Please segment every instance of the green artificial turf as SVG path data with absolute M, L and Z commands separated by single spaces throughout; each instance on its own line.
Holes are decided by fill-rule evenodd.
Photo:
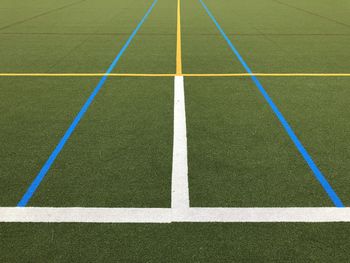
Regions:
M 287 135 L 275 116 L 250 79 L 244 78 L 193 78 L 185 80 L 186 94 L 186 105 L 188 132 L 188 145 L 190 196 L 191 206 L 232 207 L 332 206 L 332 204 L 328 197 Z
M 170 207 L 171 182 L 173 99 L 173 78 L 124 78 L 114 79 L 110 78 L 96 98 L 83 119 L 69 140 L 29 204 L 31 206 L 42 206 L 97 207 Z
M 350 206 L 350 180 L 348 171 L 350 166 L 350 150 L 348 143 L 350 132 L 349 114 L 348 108 L 350 93 L 349 87 L 350 83 L 350 79 L 346 78 L 319 78 L 315 79 L 305 78 L 294 78 L 285 80 L 280 78 L 265 78 L 261 80 L 269 93 L 290 123 L 318 166 L 324 174 L 346 206 Z
M 162 0 L 157 3 L 148 19 L 147 19 L 123 56 L 114 71 L 118 73 L 166 73 L 171 74 L 175 72 L 176 31 L 176 1 L 170 0 Z
M 95 78 L 86 79 L 66 78 L 0 78 L 0 91 L 1 95 L 0 106 L 0 131 L 1 137 L 0 158 L 1 162 L 0 185 L 0 206 L 15 206 L 25 192 L 60 139 L 91 92 L 93 85 L 96 85 L 98 80 Z
M 55 9 L 56 4 L 43 10 L 41 6 L 41 1 L 32 5 L 25 17 L 29 18 L 51 10 L 55 10 L 48 14 L 21 23 L 5 24 L 0 25 L 0 72 L 49 72 L 88 73 L 105 72 L 143 16 L 153 1 L 119 1 L 105 0 L 103 1 L 81 1 L 74 5 L 70 5 L 63 9 Z M 5 16 L 9 16 L 13 13 L 28 7 L 19 2 L 13 2 L 9 7 L 2 10 Z M 62 6 L 73 1 L 60 1 Z M 1 26 L 8 26 L 2 30 Z
M 184 73 L 241 73 L 245 71 L 240 65 L 239 61 L 232 59 L 232 53 L 225 41 L 222 41 L 222 37 L 202 7 L 199 1 L 191 0 L 187 1 L 182 1 L 181 15 L 182 23 L 182 51 L 183 69 Z
M 350 229 L 347 224 L 337 223 L 304 224 L 300 223 L 294 224 L 271 223 L 257 224 L 247 223 L 223 224 L 186 223 L 188 224 L 47 224 L 0 224 L 1 249 L 0 262 L 145 262 L 270 262 L 348 262 L 348 255 L 350 240 Z
M 270 118 L 262 118 L 261 105 L 267 106 L 251 80 L 244 82 L 233 79 L 217 81 L 191 79 L 186 81 L 189 146 L 189 175 L 191 194 L 191 204 L 195 206 L 277 206 L 331 205 L 327 196 L 314 178 L 305 179 L 312 174 L 271 111 L 266 114 Z M 336 16 L 327 10 L 329 3 L 318 4 L 312 11 L 285 1 L 205 1 L 220 24 L 253 72 L 272 73 L 317 73 L 348 72 L 349 53 L 344 52 L 344 47 L 348 46 L 350 33 L 345 12 L 338 11 Z M 275 98 L 284 97 L 284 103 L 278 104 L 284 113 L 285 106 L 294 110 L 292 120 L 298 123 L 298 117 L 305 119 L 300 126 L 295 126 L 296 132 L 304 141 L 314 140 L 313 146 L 306 144 L 307 148 L 317 160 L 317 164 L 324 168 L 326 177 L 342 189 L 344 198 L 348 200 L 348 176 L 335 176 L 339 173 L 346 174 L 343 170 L 348 168 L 348 152 L 344 143 L 347 128 L 344 122 L 346 99 L 342 102 L 339 98 L 346 98 L 345 89 L 350 83 L 348 79 L 339 80 L 331 90 L 332 80 L 323 78 L 319 80 L 309 79 L 278 78 L 267 81 L 262 80 L 264 87 L 275 92 Z M 188 1 L 188 16 L 198 23 L 190 23 L 188 27 L 199 36 L 194 43 L 201 43 L 209 54 L 206 58 L 211 59 L 209 63 L 203 63 L 199 50 L 187 53 L 197 57 L 190 60 L 191 65 L 199 65 L 200 72 L 212 72 L 211 68 L 222 69 L 220 73 L 241 72 L 242 66 L 226 65 L 227 58 L 231 58 L 234 63 L 238 61 L 209 17 L 205 13 L 206 19 L 200 15 L 200 11 L 192 12 L 191 8 L 199 5 L 198 1 Z M 302 131 L 317 127 L 320 138 L 316 141 L 312 133 L 308 133 L 309 137 Z M 253 105 L 246 102 L 252 92 L 258 94 Z M 302 102 L 309 103 L 310 115 L 306 114 Z M 221 54 L 216 53 L 219 43 L 226 45 Z M 349 8 L 345 2 L 340 1 L 335 6 Z M 242 99 L 238 88 L 248 90 Z M 325 136 L 335 139 L 323 144 L 321 138 L 325 141 Z M 299 94 L 294 94 L 294 82 L 299 88 Z M 319 122 L 313 122 L 315 114 L 319 116 Z M 277 141 L 278 135 L 284 136 L 284 140 Z M 323 116 L 318 110 L 321 106 L 324 110 Z M 289 148 L 286 147 L 286 141 L 290 142 Z M 329 146 L 334 149 L 330 154 Z M 198 73 L 190 68 L 191 73 Z M 342 90 L 337 94 L 337 87 Z M 328 126 L 323 125 L 328 119 Z M 286 165 L 284 159 L 291 163 Z M 208 23 L 206 29 L 201 28 Z M 314 189 L 314 194 L 308 186 Z M 215 44 L 210 41 L 216 39 Z M 208 40 L 202 41 L 205 36 Z M 294 98 L 298 101 L 290 101 Z
M 0 262 L 345 262 L 349 262 L 349 223 L 255 223 L 95 224 L 16 224 L 0 223 Z M 111 78 L 107 81 L 53 165 L 29 204 L 35 206 L 170 207 L 173 122 L 173 78 Z M 190 197 L 192 206 L 333 206 L 257 89 L 249 78 L 185 78 Z M 33 0 L 0 0 L 0 72 L 104 73 L 152 3 L 152 0 L 59 0 L 55 1 Z M 209 8 L 253 72 L 272 73 L 349 73 L 350 5 L 347 0 L 247 0 L 243 1 L 221 0 L 204 0 Z M 100 78 L 46 78 L 0 77 L 0 132 L 1 136 L 0 159 L 0 206 L 15 206 L 27 189 L 98 82 Z M 289 122 L 308 151 L 344 203 L 349 206 L 349 124 L 348 103 L 350 78 L 258 78 Z M 119 62 L 113 73 L 175 73 L 176 0 L 159 0 Z M 241 73 L 245 72 L 198 0 L 181 0 L 183 73 Z
M 209 0 L 204 1 L 227 35 L 238 50 L 253 72 L 262 73 L 314 73 L 340 73 L 349 71 L 350 53 L 345 51 L 350 44 L 350 20 L 349 16 L 350 8 L 349 2 L 344 0 L 335 2 L 330 0 L 314 1 L 300 1 L 274 0 L 220 1 Z M 206 19 L 214 25 L 208 15 Z M 226 41 L 221 37 L 222 42 Z M 233 54 L 232 59 L 236 60 Z

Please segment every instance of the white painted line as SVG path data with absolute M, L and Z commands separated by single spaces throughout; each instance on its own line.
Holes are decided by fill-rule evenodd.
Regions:
M 81 208 L 77 207 L 65 208 L 39 207 L 2 207 L 0 210 L 0 222 L 47 222 L 62 223 L 66 222 L 83 223 L 171 223 L 171 209 L 161 208 Z
M 184 80 L 183 76 L 176 76 L 174 82 L 174 123 L 173 152 L 172 175 L 172 186 L 171 207 L 177 209 L 189 209 L 189 200 L 188 177 L 187 154 L 187 146 L 186 123 L 185 107 L 184 84 Z
M 350 208 L 314 208 L 308 207 L 306 208 L 191 208 L 186 211 L 182 211 L 181 213 L 172 213 L 172 222 L 350 222 Z
M 186 209 L 154 208 L 67 208 L 27 207 L 23 208 L 17 207 L 0 207 L 0 222 L 42 222 L 63 223 L 67 222 L 76 223 L 160 223 L 183 222 L 219 222 L 223 223 L 234 222 L 350 222 L 350 208 L 190 208 Z

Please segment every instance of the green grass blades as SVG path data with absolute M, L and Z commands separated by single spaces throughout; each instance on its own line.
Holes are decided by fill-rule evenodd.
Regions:
M 108 80 L 104 88 L 95 100 L 51 169 L 30 203 L 31 206 L 52 206 L 59 207 L 64 206 L 77 207 L 170 207 L 170 196 L 172 149 L 173 90 L 173 78 L 123 78 Z
M 338 262 L 344 263 L 348 261 L 348 256 L 350 229 L 347 224 L 340 223 L 302 224 L 263 223 L 255 224 L 248 223 L 228 224 L 208 224 L 199 223 L 195 224 L 63 224 L 0 224 L 1 248 L 0 261 L 5 262 L 79 262 L 83 261 L 106 262 L 238 262 Z
M 169 208 L 171 204 L 174 104 L 174 77 L 151 78 L 109 77 L 53 164 L 28 205 L 42 207 L 156 207 Z M 185 98 L 188 151 L 188 172 L 190 204 L 197 207 L 333 207 L 332 203 L 250 78 L 201 78 L 185 77 Z M 349 223 L 182 223 L 162 224 L 0 223 L 0 262 L 281 262 L 348 262 Z M 151 5 L 153 0 L 59 0 L 55 1 L 33 0 L 0 0 L 0 73 L 104 73 Z M 262 73 L 349 73 L 350 5 L 348 0 L 247 0 L 243 1 L 221 0 L 204 0 L 206 4 L 253 72 Z M 99 81 L 96 77 L 62 77 L 58 78 L 0 77 L 0 206 L 16 206 Z M 349 205 L 349 117 L 348 109 L 350 78 L 258 78 L 296 134 L 345 205 Z M 125 51 L 113 73 L 175 73 L 177 0 L 158 0 L 153 10 Z M 183 73 L 246 73 L 198 0 L 181 0 Z M 171 210 L 175 215 L 187 212 Z
M 0 118 L 1 147 L 0 148 L 1 162 L 0 185 L 1 190 L 0 201 L 0 206 L 15 206 L 25 192 L 60 139 L 89 95 L 92 90 L 93 85 L 96 85 L 98 80 L 94 78 L 89 79 L 63 78 L 0 78 L 0 91 L 1 95 L 0 106 L 1 113 Z
M 185 83 L 186 87 L 186 97 L 188 132 L 190 199 L 192 206 L 231 207 L 261 207 L 300 206 L 332 206 L 327 196 L 304 161 L 270 109 L 249 79 L 215 78 L 187 79 Z
M 350 154 L 350 150 L 348 145 L 350 125 L 348 121 L 350 115 L 347 110 L 348 104 L 350 79 L 336 78 L 319 78 L 315 79 L 303 78 L 282 79 L 280 78 L 267 78 L 262 80 L 263 84 L 267 87 L 267 90 L 288 119 L 302 141 L 316 162 L 345 204 L 349 206 L 350 194 L 349 196 L 350 184 L 348 173 Z

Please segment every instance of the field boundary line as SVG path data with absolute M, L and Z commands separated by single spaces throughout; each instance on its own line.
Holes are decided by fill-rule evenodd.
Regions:
M 203 0 L 199 0 L 205 10 L 229 46 L 231 50 L 244 68 L 247 73 L 251 74 L 251 78 L 258 90 L 261 94 L 274 113 L 277 118 L 301 155 L 312 171 L 314 175 L 336 207 L 344 207 L 343 203 L 327 180 L 314 162 L 312 158 L 304 147 L 283 115 L 268 94 L 265 89 L 256 76 L 255 76 L 250 68 L 221 27 L 213 15 L 208 8 L 204 3 Z
M 181 7 L 180 0 L 177 0 L 177 26 L 176 61 L 176 75 L 174 79 L 174 118 L 173 123 L 174 127 L 173 138 L 173 156 L 172 161 L 171 206 L 172 208 L 181 209 L 188 209 L 190 204 L 189 199 L 188 174 L 187 144 L 187 135 L 186 120 L 185 103 L 184 78 L 182 75 L 182 65 L 181 42 L 181 16 L 180 9 Z
M 182 51 L 181 32 L 181 0 L 178 0 L 177 3 L 177 33 L 176 52 L 176 73 L 177 75 L 181 75 L 182 73 Z
M 183 74 L 183 76 L 192 77 L 250 77 L 254 76 L 267 77 L 350 77 L 350 73 L 216 73 L 210 74 L 212 73 L 202 74 L 195 74 L 191 73 L 193 74 Z
M 41 182 L 51 167 L 58 155 L 61 151 L 79 123 L 83 117 L 96 96 L 99 92 L 105 83 L 109 75 L 114 69 L 123 54 L 130 44 L 132 40 L 139 30 L 151 12 L 153 8 L 157 2 L 157 0 L 154 1 L 145 14 L 139 23 L 129 37 L 126 42 L 116 56 L 104 75 L 103 76 L 82 107 L 69 127 L 43 166 L 17 205 L 19 207 L 25 207 L 39 186 Z
M 187 135 L 186 120 L 185 105 L 184 82 L 184 77 L 180 76 L 176 76 L 174 80 L 174 122 L 173 145 L 172 175 L 172 183 L 171 206 L 172 208 L 185 209 L 189 207 L 189 197 L 188 174 L 187 142 Z
M 155 223 L 190 222 L 224 223 L 237 222 L 254 222 L 258 223 L 265 222 L 333 222 L 350 222 L 350 208 L 308 207 L 292 208 L 294 207 L 282 208 L 262 208 L 258 207 L 248 208 L 191 208 L 183 209 L 161 208 L 108 208 L 58 207 L 0 207 L 0 222 L 53 223 Z
M 0 73 L 0 77 L 102 77 L 106 75 L 106 73 Z M 149 73 L 151 74 L 145 73 L 110 73 L 109 72 L 108 77 L 172 77 L 176 76 L 176 74 L 158 73 L 160 74 L 154 73 L 156 74 Z
M 173 77 L 177 76 L 192 77 L 250 77 L 254 76 L 259 77 L 350 77 L 350 73 L 180 73 L 182 74 L 174 73 L 110 73 L 107 77 Z M 106 73 L 0 73 L 0 77 L 102 77 L 106 75 Z

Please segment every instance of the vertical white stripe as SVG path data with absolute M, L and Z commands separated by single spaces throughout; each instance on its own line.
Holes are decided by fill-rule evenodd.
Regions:
M 184 209 L 189 208 L 189 200 L 188 177 L 187 152 L 186 118 L 185 111 L 184 84 L 184 76 L 176 76 L 174 83 L 174 126 L 173 149 L 172 179 L 172 188 L 171 207 L 177 209 Z

